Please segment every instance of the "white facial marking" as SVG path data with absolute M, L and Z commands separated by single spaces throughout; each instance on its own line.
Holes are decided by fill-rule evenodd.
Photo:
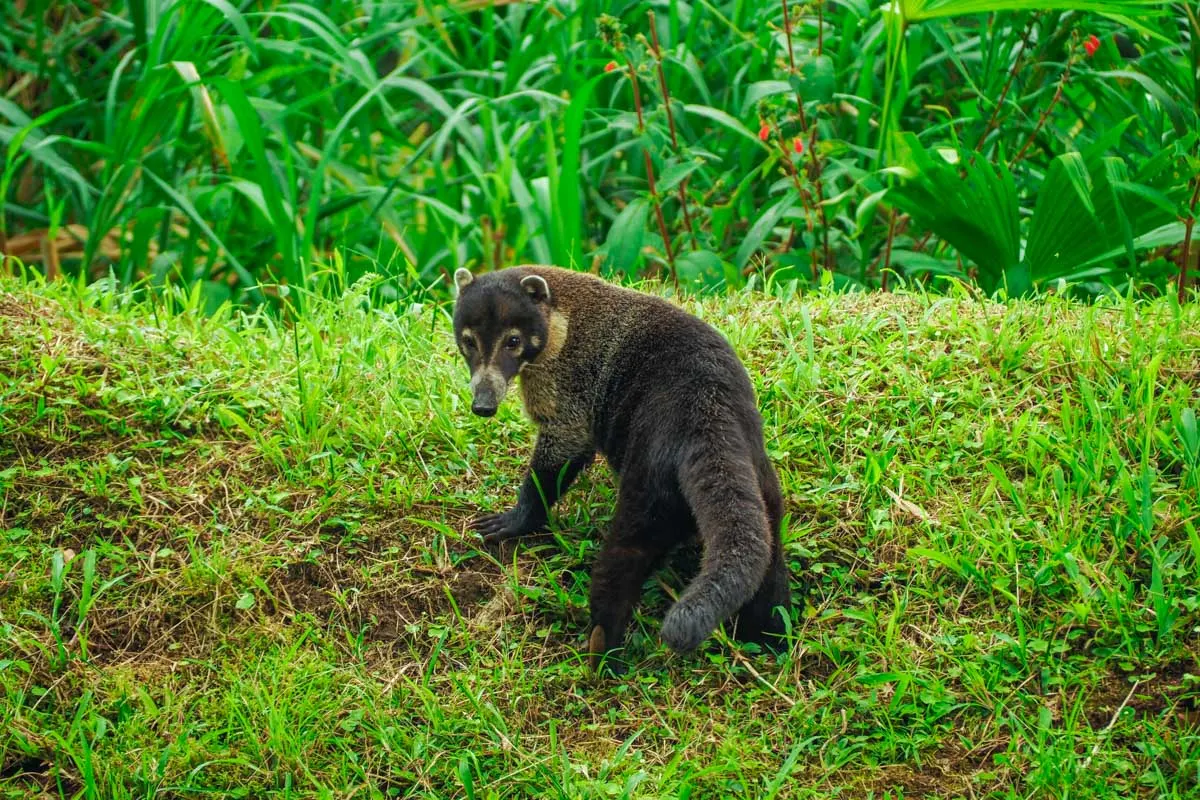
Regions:
M 486 366 L 477 370 L 470 383 L 470 387 L 473 393 L 481 386 L 485 386 L 491 389 L 495 395 L 497 404 L 502 401 L 507 391 L 507 383 L 499 370 L 493 366 Z
M 460 348 L 465 354 L 469 346 L 477 346 L 477 339 L 472 329 L 470 328 L 464 328 L 461 333 L 460 340 Z

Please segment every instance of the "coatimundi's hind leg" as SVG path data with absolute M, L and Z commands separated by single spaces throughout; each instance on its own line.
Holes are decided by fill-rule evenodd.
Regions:
M 543 530 L 548 522 L 548 511 L 580 474 L 595 458 L 595 451 L 587 445 L 572 441 L 572 437 L 559 436 L 552 433 L 543 432 L 538 436 L 531 463 L 520 489 L 516 505 L 505 512 L 486 515 L 472 522 L 472 527 L 490 543 L 497 543 L 508 539 Z
M 789 585 L 789 572 L 781 552 L 777 550 L 774 554 L 763 582 L 753 597 L 737 613 L 733 634 L 737 640 L 757 643 L 778 650 L 786 646 L 782 636 L 787 632 L 782 614 L 786 614 L 791 605 L 791 593 Z
M 789 612 L 791 604 L 790 575 L 782 545 L 781 532 L 782 502 L 768 497 L 766 505 L 772 536 L 771 559 L 765 577 L 754 595 L 737 613 L 733 632 L 735 638 L 741 641 L 754 642 L 778 650 L 787 645 L 782 636 L 787 632 L 783 615 Z
M 668 518 L 656 513 L 635 491 L 622 491 L 609 535 L 606 539 L 592 569 L 590 598 L 591 624 L 588 646 L 592 668 L 599 669 L 602 661 L 614 673 L 624 672 L 627 666 L 613 655 L 615 651 L 624 647 L 627 630 L 635 608 L 641 598 L 644 583 L 669 549 L 673 541 L 670 529 L 651 529 L 654 524 L 666 525 Z

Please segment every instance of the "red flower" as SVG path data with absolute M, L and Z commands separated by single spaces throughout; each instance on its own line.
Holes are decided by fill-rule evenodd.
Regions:
M 1101 43 L 1096 35 L 1092 34 L 1087 39 L 1084 44 L 1084 48 L 1088 56 L 1090 57 L 1094 55 L 1100 47 Z
M 605 65 L 604 70 L 606 73 L 611 72 L 617 69 L 619 67 L 615 61 L 610 61 Z
M 804 152 L 804 146 L 803 142 L 801 138 L 798 137 L 793 140 L 793 148 L 796 154 L 801 154 Z
M 770 129 L 769 124 L 763 123 L 760 128 L 758 135 L 761 141 L 766 142 L 770 135 Z

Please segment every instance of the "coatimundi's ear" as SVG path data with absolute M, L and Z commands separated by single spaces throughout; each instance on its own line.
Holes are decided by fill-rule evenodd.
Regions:
M 547 302 L 550 297 L 550 293 L 548 285 L 544 278 L 538 275 L 528 275 L 520 280 L 521 287 L 528 293 L 535 302 Z
M 473 282 L 474 278 L 470 271 L 465 268 L 459 267 L 454 274 L 454 279 L 457 290 L 460 292 L 468 285 Z

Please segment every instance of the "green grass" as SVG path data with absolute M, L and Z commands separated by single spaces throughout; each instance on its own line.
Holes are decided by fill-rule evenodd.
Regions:
M 265 314 L 202 313 L 203 297 L 170 292 L 152 306 L 94 288 L 0 281 L 0 797 L 738 797 L 1187 798 L 1200 791 L 1200 389 L 1200 306 L 1165 299 L 1081 307 L 1060 299 L 995 305 L 962 295 L 731 296 L 686 302 L 729 336 L 752 372 L 788 503 L 787 548 L 798 581 L 808 560 L 809 608 L 794 615 L 792 647 L 778 660 L 716 640 L 691 660 L 670 655 L 657 643 L 657 621 L 681 579 L 673 567 L 652 580 L 629 644 L 637 666 L 621 681 L 592 676 L 582 658 L 589 566 L 613 506 L 613 483 L 605 468 L 584 479 L 556 513 L 554 533 L 493 552 L 464 529 L 470 515 L 511 501 L 532 436 L 511 401 L 493 421 L 473 418 L 443 306 L 372 305 L 367 284 L 307 304 L 294 329 Z

